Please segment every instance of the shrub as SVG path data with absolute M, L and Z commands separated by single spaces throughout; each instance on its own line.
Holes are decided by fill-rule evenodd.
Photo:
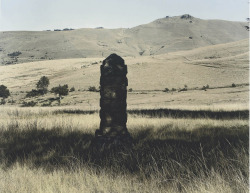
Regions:
M 163 92 L 169 92 L 169 89 L 167 88 L 165 88 Z
M 187 91 L 187 88 L 183 88 L 179 90 L 179 92 L 186 91 Z
M 75 87 L 71 87 L 69 92 L 74 92 L 75 91 Z
M 10 95 L 9 89 L 6 89 L 8 88 L 4 85 L 0 85 L 0 97 L 2 97 L 4 99 L 9 97 Z
M 233 82 L 232 87 L 236 87 L 236 84 L 234 83 Z
M 186 85 L 184 85 L 184 88 L 180 89 L 179 88 L 179 92 L 183 91 L 187 91 L 188 90 L 188 86 Z
M 11 57 L 13 57 L 11 58 L 18 56 L 22 54 L 20 51 L 16 51 L 18 52 L 14 52 L 7 55 Z
M 37 103 L 33 101 L 25 102 L 25 100 L 22 104 L 22 107 L 34 107 Z
M 88 89 L 88 91 L 94 92 L 98 92 L 98 89 L 94 86 L 90 86 Z
M 132 92 L 134 90 L 131 88 L 129 88 L 128 92 Z
M 142 56 L 144 54 L 145 50 L 142 51 L 138 53 L 141 55 Z
M 209 90 L 209 85 L 207 84 L 208 85 L 201 87 L 203 88 L 201 89 L 206 91 L 208 88 Z
M 13 104 L 17 102 L 12 98 L 12 99 L 7 102 L 11 104 L 13 105 Z
M 170 89 L 173 91 L 176 91 L 176 89 L 174 88 Z
M 1 105 L 7 104 L 6 103 L 6 102 L 2 97 L 0 104 Z
M 185 14 L 183 15 L 179 18 L 184 19 L 192 19 L 194 17 L 188 14 Z
M 26 97 L 33 97 L 37 96 L 42 95 L 42 91 L 40 90 L 32 89 L 31 91 L 27 92 Z

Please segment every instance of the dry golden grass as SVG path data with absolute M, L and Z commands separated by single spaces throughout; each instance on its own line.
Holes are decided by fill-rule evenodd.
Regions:
M 62 107 L 58 108 L 1 108 L 0 115 L 0 160 L 1 164 L 0 171 L 0 192 L 52 192 L 102 192 L 106 193 L 113 192 L 177 192 L 198 193 L 217 192 L 221 193 L 236 192 L 248 192 L 248 120 L 235 118 L 231 120 L 199 119 L 192 119 L 188 118 L 176 119 L 165 117 L 161 118 L 138 115 L 129 115 L 127 126 L 134 139 L 134 145 L 132 149 L 118 152 L 109 152 L 103 153 L 92 151 L 89 145 L 93 138 L 94 132 L 99 126 L 99 117 L 97 113 L 89 115 L 77 114 L 65 114 Z
M 168 87 L 169 89 L 176 88 L 183 88 L 185 84 L 190 88 L 201 87 L 209 84 L 210 87 L 229 86 L 233 83 L 238 84 L 243 84 L 248 83 L 249 72 L 248 67 L 249 60 L 248 47 L 248 38 L 241 41 L 218 45 L 209 46 L 186 51 L 174 52 L 152 56 L 130 57 L 124 57 L 125 62 L 128 66 L 128 73 L 129 87 L 135 90 L 153 90 L 158 89 L 162 90 Z M 100 72 L 99 66 L 104 57 L 99 58 L 85 58 L 57 60 L 51 60 L 27 63 L 16 65 L 0 66 L 1 73 L 0 78 L 0 82 L 10 88 L 12 92 L 21 91 L 28 91 L 35 87 L 35 85 L 41 76 L 48 76 L 51 83 L 50 87 L 58 86 L 60 84 L 69 84 L 70 87 L 75 86 L 76 90 L 81 89 L 88 89 L 89 86 L 96 86 L 98 89 Z
M 28 108 L 12 107 L 2 107 L 0 111 L 0 123 L 1 129 L 7 130 L 10 124 L 17 124 L 19 130 L 25 130 L 31 126 L 35 125 L 37 129 L 51 129 L 57 127 L 73 131 L 73 130 L 90 131 L 93 133 L 95 129 L 99 127 L 100 119 L 98 113 L 90 114 L 80 114 L 74 113 L 80 108 L 72 107 L 32 107 Z M 211 128 L 216 127 L 223 127 L 228 128 L 232 125 L 247 125 L 249 121 L 242 119 L 223 120 L 207 119 L 173 119 L 170 114 L 170 118 L 156 118 L 158 117 L 149 118 L 148 116 L 136 115 L 129 114 L 128 122 L 127 123 L 127 127 L 133 131 L 139 128 L 145 129 L 146 128 L 153 128 L 157 130 L 167 125 L 174 125 L 173 130 L 177 129 L 184 130 L 188 130 L 197 129 L 201 127 L 205 127 L 209 125 Z M 224 111 L 226 112 L 244 110 L 248 110 L 245 106 L 237 105 L 229 105 L 227 106 L 197 106 L 193 107 L 187 106 L 172 106 L 171 109 L 180 109 L 184 110 L 197 111 L 204 110 L 216 112 Z M 66 110 L 73 113 L 72 114 L 68 114 L 62 113 Z
M 124 57 L 125 62 L 128 66 L 128 89 L 132 88 L 133 92 L 128 92 L 128 108 L 132 109 L 147 108 L 167 108 L 171 106 L 185 105 L 188 104 L 192 106 L 199 105 L 213 106 L 213 104 L 220 105 L 248 105 L 249 95 L 249 72 L 248 65 L 249 61 L 248 56 L 248 39 L 236 42 L 199 48 L 187 51 L 175 52 L 152 56 L 130 57 Z M 90 86 L 99 87 L 100 70 L 99 68 L 100 62 L 105 58 L 80 58 L 76 59 L 52 60 L 5 66 L 0 66 L 0 83 L 5 85 L 11 90 L 11 96 L 7 100 L 9 106 L 13 100 L 13 105 L 21 106 L 23 102 L 32 101 L 37 102 L 37 106 L 47 105 L 58 106 L 54 94 L 50 93 L 44 96 L 26 98 L 26 92 L 36 88 L 36 84 L 41 76 L 47 76 L 50 80 L 49 91 L 52 87 L 60 85 L 68 84 L 70 88 L 74 86 L 75 91 L 68 94 L 61 102 L 61 106 L 78 106 L 82 109 L 95 110 L 99 108 L 99 92 L 87 92 Z M 187 84 L 188 91 L 184 92 L 177 92 Z M 176 92 L 161 92 L 166 88 L 172 91 L 172 88 L 177 89 Z M 207 91 L 201 90 L 202 87 L 209 85 Z M 237 87 L 232 87 L 233 82 Z
M 3 193 L 8 193 L 17 192 L 24 193 L 28 192 L 47 193 L 53 193 L 57 192 L 66 193 L 99 192 L 107 193 L 116 192 L 136 192 L 147 193 L 166 192 L 173 193 L 180 192 L 180 182 L 176 179 L 169 179 L 169 184 L 172 184 L 164 187 L 160 183 L 167 183 L 155 175 L 155 178 L 148 180 L 144 179 L 143 181 L 137 179 L 137 177 L 129 175 L 113 175 L 108 172 L 103 171 L 97 174 L 91 169 L 84 167 L 80 167 L 74 171 L 68 172 L 69 171 L 60 170 L 49 173 L 41 169 L 34 169 L 32 170 L 26 166 L 21 166 L 17 164 L 7 171 L 1 169 L 0 176 L 1 179 L 0 186 Z M 230 184 L 220 175 L 212 170 L 209 177 L 205 177 L 205 175 L 192 181 L 187 185 L 183 185 L 182 192 L 193 193 L 212 193 L 216 192 L 221 193 L 232 193 L 236 192 L 232 188 L 232 184 Z M 238 185 L 242 185 L 244 186 L 239 188 L 240 192 L 248 192 L 248 188 L 243 176 L 239 175 L 235 178 L 238 178 Z

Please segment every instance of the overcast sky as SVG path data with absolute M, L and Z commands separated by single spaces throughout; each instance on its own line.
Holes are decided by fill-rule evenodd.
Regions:
M 195 17 L 203 19 L 219 19 L 235 21 L 246 21 L 246 18 L 249 17 L 249 0 L 0 0 L 0 31 L 19 30 L 39 30 L 71 28 L 93 28 L 101 26 L 107 28 L 124 28 L 133 27 L 142 24 L 148 23 L 156 19 L 165 17 L 166 16 L 175 16 L 182 15 L 187 13 Z

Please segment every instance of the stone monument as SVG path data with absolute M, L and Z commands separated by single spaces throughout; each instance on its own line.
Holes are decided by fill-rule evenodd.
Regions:
M 124 60 L 119 56 L 115 54 L 112 54 L 105 59 L 100 67 L 101 72 L 100 83 L 100 117 L 101 121 L 100 123 L 100 127 L 95 133 L 95 142 L 103 146 L 110 148 L 111 146 L 130 145 L 132 141 L 132 139 L 128 131 L 126 126 L 127 118 L 127 111 L 126 113 L 127 105 L 126 101 L 127 97 L 127 91 L 128 81 L 126 76 L 127 72 L 127 67 L 124 63 Z

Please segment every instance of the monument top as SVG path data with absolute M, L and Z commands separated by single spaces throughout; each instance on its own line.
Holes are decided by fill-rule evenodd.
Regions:
M 124 61 L 121 57 L 114 53 L 110 55 L 103 61 L 103 65 L 108 64 L 111 66 L 118 65 L 124 65 Z

